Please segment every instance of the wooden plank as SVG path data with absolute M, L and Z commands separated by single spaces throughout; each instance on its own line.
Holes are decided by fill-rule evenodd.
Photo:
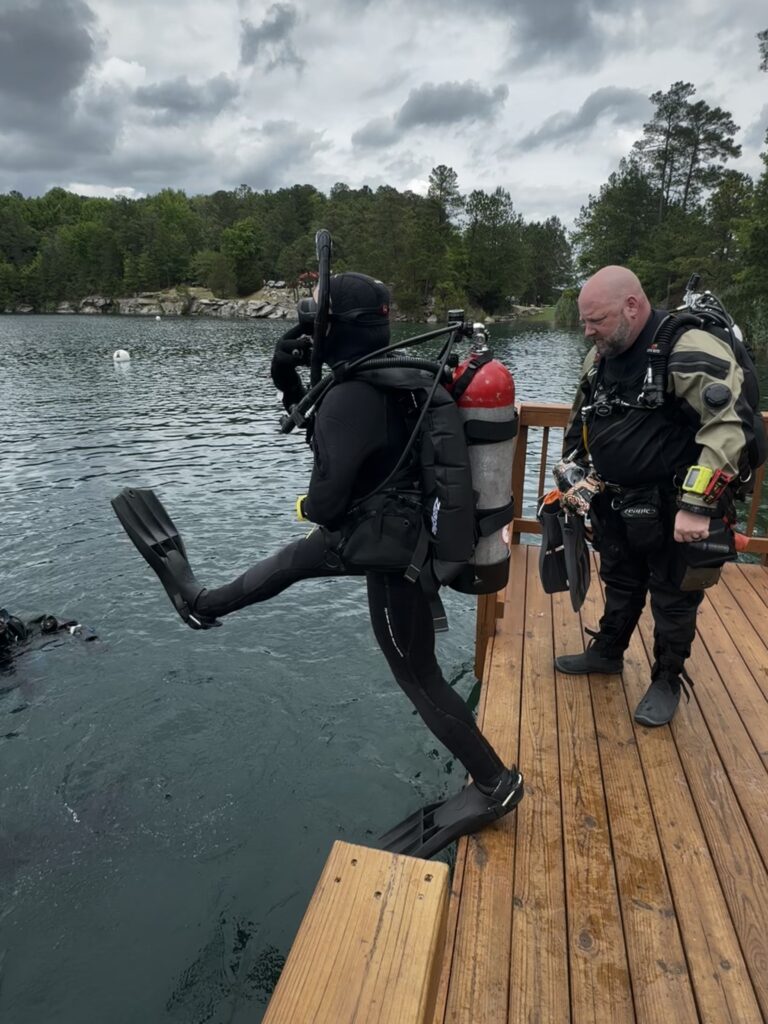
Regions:
M 713 1024 L 760 1024 L 760 1011 L 736 933 L 723 897 L 718 876 L 678 752 L 669 730 L 665 728 L 649 729 L 634 724 L 635 736 L 650 799 L 700 1019 Z M 640 636 L 635 633 L 625 662 L 624 683 L 629 706 L 633 710 L 644 693 L 649 681 L 647 660 Z
M 557 709 L 554 679 L 551 602 L 540 586 L 536 557 L 529 557 L 526 579 L 526 599 L 521 711 L 520 764 L 526 780 L 526 795 L 517 810 L 511 961 L 512 965 L 509 1018 L 511 1024 L 571 1024 L 565 910 L 565 890 L 557 730 Z
M 521 426 L 540 426 L 564 428 L 567 424 L 570 409 L 570 405 L 563 403 L 525 402 L 518 406 Z
M 522 509 L 524 502 L 525 469 L 526 465 L 528 438 L 528 428 L 521 421 L 515 441 L 512 474 L 512 493 L 516 509 Z M 515 528 L 513 520 L 510 542 L 512 546 L 519 545 L 519 533 Z
M 768 781 L 766 774 L 768 763 L 768 702 L 744 661 L 742 653 L 758 658 L 763 665 L 768 658 L 762 645 L 749 644 L 751 628 L 741 621 L 739 630 L 740 642 L 738 647 L 722 617 L 731 618 L 735 602 L 727 587 L 721 585 L 714 596 L 705 598 L 700 608 L 698 618 L 700 639 L 709 655 L 708 659 L 702 658 L 699 650 L 694 650 L 687 670 L 697 685 L 697 696 L 710 726 L 715 743 L 731 775 L 744 782 L 746 805 L 744 809 L 756 825 L 765 817 L 766 805 L 758 792 Z M 750 816 L 748 808 L 756 802 L 753 798 L 758 798 L 754 814 Z M 766 861 L 768 865 L 768 834 L 765 849 Z M 727 675 L 727 685 L 723 686 L 722 675 Z
M 752 564 L 738 563 L 735 566 L 762 600 L 763 604 L 768 605 L 768 571 L 765 567 Z M 758 626 L 765 618 L 765 611 L 758 616 L 757 622 Z
M 768 635 L 765 628 L 768 612 L 759 595 L 736 565 L 727 565 L 724 569 L 721 581 L 713 595 L 713 602 L 717 612 L 726 628 L 735 639 L 738 647 L 764 697 L 768 700 Z M 725 587 L 736 603 L 732 605 L 726 600 Z M 766 714 L 768 708 L 762 708 L 762 714 Z
M 488 649 L 496 630 L 496 621 L 504 615 L 504 590 L 496 593 L 480 595 L 477 600 L 475 662 L 474 669 L 476 678 L 482 680 L 484 676 Z
M 638 1024 L 657 1024 L 661 1021 L 673 1020 L 678 1024 L 698 1024 L 699 1020 L 674 906 L 629 709 L 620 677 L 595 675 L 591 679 L 592 698 L 613 848 L 626 945 Z M 649 679 L 649 665 L 636 631 L 626 660 L 624 678 Z M 600 587 L 593 582 L 583 609 L 584 621 L 597 622 L 602 609 Z M 681 798 L 685 795 L 674 787 L 673 792 Z
M 444 933 L 448 882 L 448 866 L 335 841 L 264 1018 L 266 1024 L 424 1024 L 432 1020 Z
M 513 812 L 495 825 L 461 841 L 462 867 L 462 889 L 452 970 L 444 1016 L 445 1024 L 495 1024 L 506 1019 L 509 984 L 515 833 L 516 816 Z M 516 595 L 498 625 L 485 686 L 486 699 L 480 715 L 481 728 L 506 764 L 516 763 L 517 758 L 524 617 L 523 592 L 528 546 L 512 549 L 510 571 L 510 591 Z
M 557 674 L 558 729 L 565 859 L 572 1019 L 580 1024 L 634 1024 L 635 1016 L 613 862 L 613 858 L 588 679 Z M 556 655 L 581 650 L 582 642 L 579 618 L 573 614 L 568 594 L 556 594 L 553 599 L 553 618 Z
M 464 873 L 466 865 L 468 844 L 467 839 L 461 839 L 457 845 L 457 853 L 451 880 L 448 908 L 445 945 L 436 1001 L 433 1024 L 442 1024 L 446 1017 L 450 982 L 455 958 L 455 951 L 463 889 Z M 495 631 L 487 646 L 477 716 L 481 729 L 488 698 L 489 685 L 492 673 L 492 662 L 496 636 Z M 514 548 L 511 553 L 510 578 L 513 579 L 512 570 L 515 558 L 525 558 L 525 548 Z
M 728 722 L 738 721 L 722 681 L 718 679 L 703 645 L 698 640 L 694 643 L 689 666 L 692 676 L 701 680 L 689 705 L 683 700 L 671 727 L 685 774 L 718 876 L 720 888 L 731 916 L 755 993 L 763 1014 L 768 1018 L 768 941 L 765 924 L 768 919 L 768 879 L 765 868 L 710 730 L 714 728 L 721 745 L 727 733 Z M 700 708 L 707 706 L 711 710 L 715 700 L 725 720 L 708 725 Z M 648 680 L 636 680 L 628 689 L 631 699 L 640 699 Z M 646 647 L 652 643 L 652 624 L 644 617 L 641 628 Z M 765 786 L 761 786 L 763 803 L 765 807 Z M 729 705 L 733 718 L 726 715 Z

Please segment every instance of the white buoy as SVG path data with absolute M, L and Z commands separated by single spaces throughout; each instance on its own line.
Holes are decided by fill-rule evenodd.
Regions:
M 124 349 L 119 349 L 114 352 L 113 357 L 113 361 L 117 363 L 130 361 L 130 355 L 128 351 Z
M 156 315 L 155 319 L 156 321 L 160 321 L 161 320 L 161 316 L 160 315 Z

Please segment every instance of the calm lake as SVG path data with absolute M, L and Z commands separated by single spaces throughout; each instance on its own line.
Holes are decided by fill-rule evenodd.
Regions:
M 108 501 L 126 484 L 156 488 L 183 534 L 195 571 L 206 584 L 222 584 L 296 535 L 295 498 L 306 490 L 311 460 L 302 436 L 278 433 L 281 405 L 268 377 L 271 352 L 285 324 L 215 320 L 0 316 L 0 408 L 3 414 L 0 489 L 0 606 L 24 618 L 47 612 L 90 624 L 101 640 L 86 644 L 68 637 L 24 654 L 0 678 L 0 1018 L 6 1024 L 253 1023 L 259 1021 L 334 838 L 366 844 L 422 803 L 459 789 L 464 772 L 431 738 L 389 675 L 368 623 L 364 584 L 356 579 L 306 582 L 269 602 L 231 616 L 219 630 L 191 632 L 174 613 L 160 585 L 122 532 Z M 491 344 L 516 376 L 519 398 L 570 402 L 587 345 L 580 336 L 543 327 L 494 325 Z M 445 674 L 467 698 L 473 688 L 474 602 L 450 592 L 445 599 L 452 630 L 438 641 Z M 112 352 L 128 348 L 132 362 L 114 365 Z

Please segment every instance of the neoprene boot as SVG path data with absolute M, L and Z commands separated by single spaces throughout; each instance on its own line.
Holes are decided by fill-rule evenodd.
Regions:
M 558 656 L 555 660 L 555 666 L 559 671 L 574 675 L 593 673 L 612 674 L 620 673 L 623 668 L 623 652 L 598 633 L 589 629 L 585 630 L 592 637 L 585 651 L 577 654 L 569 654 Z
M 693 682 L 683 668 L 682 661 L 676 665 L 663 664 L 667 659 L 662 658 L 662 662 L 656 661 L 652 669 L 651 684 L 635 710 L 634 717 L 635 721 L 646 726 L 655 727 L 667 724 L 672 720 L 679 704 L 681 689 L 685 689 L 687 700 L 691 699 L 686 685 L 686 681 L 693 688 Z

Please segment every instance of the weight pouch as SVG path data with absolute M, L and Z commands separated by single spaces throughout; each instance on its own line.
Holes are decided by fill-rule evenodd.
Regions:
M 426 528 L 423 519 L 421 496 L 414 492 L 386 492 L 375 495 L 351 510 L 341 530 L 341 538 L 337 549 L 342 562 L 347 569 L 389 571 L 406 570 L 411 564 L 422 534 Z
M 620 516 L 628 544 L 634 550 L 640 552 L 648 552 L 660 549 L 665 541 L 665 527 L 661 495 L 659 487 L 650 487 L 624 490 L 612 498 L 611 507 Z

